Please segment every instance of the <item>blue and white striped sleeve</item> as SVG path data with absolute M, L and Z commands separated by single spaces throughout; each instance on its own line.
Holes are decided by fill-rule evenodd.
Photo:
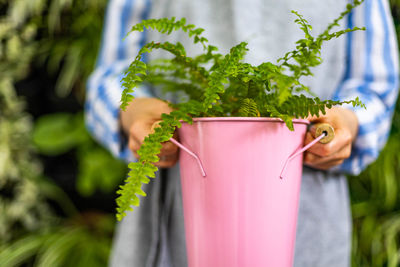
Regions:
M 348 21 L 349 27 L 360 26 L 365 26 L 367 31 L 356 31 L 347 35 L 347 66 L 343 81 L 337 90 L 334 98 L 343 100 L 353 99 L 358 96 L 366 106 L 367 110 L 360 108 L 352 108 L 358 117 L 359 124 L 358 135 L 354 143 L 351 156 L 340 166 L 340 170 L 347 173 L 357 175 L 377 158 L 378 154 L 385 144 L 390 131 L 392 117 L 397 96 L 399 83 L 398 74 L 398 52 L 396 36 L 388 2 L 384 0 L 366 0 L 363 4 L 355 9 L 349 14 Z
M 97 62 L 96 68 L 89 78 L 87 85 L 87 90 L 85 108 L 85 119 L 87 127 L 93 136 L 115 156 L 130 161 L 134 160 L 132 153 L 128 148 L 122 134 L 119 119 L 119 112 L 120 98 L 122 91 L 121 81 L 124 71 L 135 57 L 140 47 L 144 45 L 145 39 L 145 32 L 129 35 L 124 41 L 123 39 L 133 25 L 148 17 L 150 6 L 150 0 L 110 0 L 107 9 L 104 25 L 101 47 Z M 136 88 L 134 95 L 136 97 L 151 97 L 151 92 L 145 88 Z

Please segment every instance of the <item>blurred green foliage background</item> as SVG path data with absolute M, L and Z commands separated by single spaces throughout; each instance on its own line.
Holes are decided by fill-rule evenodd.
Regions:
M 84 127 L 82 110 L 87 77 L 93 69 L 99 47 L 106 0 L 0 0 L 0 250 L 0 266 L 86 267 L 107 265 L 115 222 L 114 217 L 114 192 L 126 173 L 126 165 L 115 159 L 92 139 Z M 349 177 L 354 225 L 353 236 L 352 266 L 400 266 L 400 105 L 398 101 L 389 140 L 378 160 L 357 177 Z M 400 0 L 390 0 L 398 36 L 400 32 Z
M 86 266 L 107 266 L 115 222 L 114 217 L 114 192 L 126 173 L 126 165 L 115 159 L 92 139 L 85 129 L 82 113 L 86 79 L 94 67 L 100 41 L 106 0 L 0 0 L 0 215 L 0 266 Z

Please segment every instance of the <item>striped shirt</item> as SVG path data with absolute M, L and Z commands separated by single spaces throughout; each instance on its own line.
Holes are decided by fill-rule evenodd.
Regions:
M 376 159 L 380 151 L 386 142 L 390 129 L 393 111 L 398 92 L 398 57 L 396 37 L 388 3 L 384 0 L 366 0 L 361 6 L 352 11 L 348 18 L 348 27 L 359 26 L 366 26 L 366 32 L 359 31 L 347 34 L 346 38 L 346 69 L 342 79 L 332 98 L 341 100 L 354 99 L 357 95 L 367 107 L 367 111 L 360 108 L 347 107 L 354 110 L 359 120 L 359 132 L 353 147 L 351 156 L 341 165 L 335 168 L 345 173 L 358 174 L 367 166 Z M 135 160 L 127 145 L 122 134 L 119 119 L 119 103 L 122 90 L 121 85 L 122 74 L 136 55 L 139 49 L 146 42 L 146 33 L 131 34 L 123 40 L 131 26 L 149 17 L 151 6 L 151 0 L 110 0 L 107 10 L 104 27 L 101 49 L 96 67 L 87 84 L 87 96 L 85 109 L 86 123 L 89 130 L 97 140 L 110 150 L 116 156 L 131 162 Z M 146 88 L 142 87 L 135 90 L 134 97 L 151 97 L 152 93 Z

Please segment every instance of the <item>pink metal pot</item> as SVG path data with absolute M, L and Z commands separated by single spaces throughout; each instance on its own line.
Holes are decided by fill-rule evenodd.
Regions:
M 196 118 L 191 126 L 185 122 L 179 130 L 180 144 L 175 140 L 171 140 L 181 147 L 180 158 L 185 226 L 189 267 L 290 267 L 293 262 L 298 203 L 302 170 L 302 157 L 298 155 L 322 137 L 318 138 L 309 146 L 302 148 L 309 121 L 303 120 L 294 120 L 294 131 L 290 131 L 281 120 L 273 118 Z

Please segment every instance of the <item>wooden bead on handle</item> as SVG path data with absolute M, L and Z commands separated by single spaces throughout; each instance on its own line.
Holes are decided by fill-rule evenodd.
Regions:
M 335 136 L 334 129 L 330 124 L 326 123 L 318 123 L 313 126 L 316 128 L 315 135 L 316 138 L 324 133 L 328 134 L 318 142 L 324 144 L 328 143 L 333 140 L 334 136 Z

